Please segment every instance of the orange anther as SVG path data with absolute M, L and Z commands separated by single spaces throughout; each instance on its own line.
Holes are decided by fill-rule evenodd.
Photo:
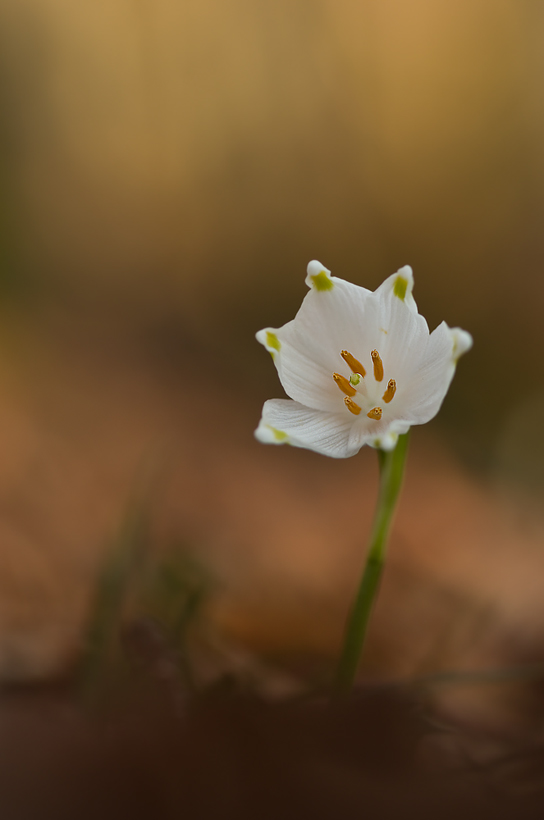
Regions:
M 382 414 L 382 409 L 379 407 L 374 407 L 374 408 L 370 410 L 367 414 L 367 416 L 371 419 L 377 420 L 377 421 L 381 420 Z
M 393 398 L 395 394 L 396 390 L 396 381 L 393 379 L 389 380 L 387 388 L 382 398 L 385 403 L 389 403 Z
M 335 382 L 342 392 L 347 396 L 351 397 L 355 396 L 357 392 L 355 388 L 350 384 L 349 380 L 340 374 L 334 372 L 333 377 Z
M 342 350 L 341 355 L 346 363 L 354 373 L 359 373 L 363 378 L 366 374 L 366 371 L 362 364 L 350 353 L 346 350 Z
M 379 382 L 383 380 L 384 374 L 383 364 L 381 359 L 377 350 L 372 350 L 371 353 L 373 363 L 374 373 L 375 380 Z
M 345 396 L 344 401 L 348 409 L 352 414 L 357 415 L 361 414 L 362 409 L 359 405 L 354 402 L 352 398 Z

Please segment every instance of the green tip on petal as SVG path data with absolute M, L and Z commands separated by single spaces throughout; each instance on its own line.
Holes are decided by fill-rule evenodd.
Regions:
M 393 291 L 394 295 L 398 297 L 402 302 L 405 299 L 408 286 L 408 280 L 404 276 L 400 275 L 395 278 Z
M 288 438 L 288 434 L 285 432 L 272 427 L 270 427 L 270 429 L 275 439 L 279 442 L 283 442 Z
M 307 267 L 306 283 L 308 287 L 320 292 L 324 292 L 332 290 L 334 285 L 330 272 L 323 264 L 316 260 L 312 260 Z
M 335 286 L 332 280 L 325 271 L 323 271 L 315 275 L 311 275 L 310 278 L 314 286 L 317 291 L 330 291 Z
M 266 335 L 266 344 L 269 349 L 271 348 L 279 352 L 281 348 L 281 344 L 276 334 L 267 330 Z

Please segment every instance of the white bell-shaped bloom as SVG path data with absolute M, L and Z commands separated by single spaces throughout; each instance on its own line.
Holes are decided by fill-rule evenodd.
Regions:
M 411 426 L 426 423 L 436 415 L 451 383 L 458 358 L 472 346 L 471 334 L 459 328 L 449 328 L 444 321 L 431 333 L 412 296 L 413 270 L 407 265 L 390 277 L 374 292 L 332 276 L 318 261 L 311 261 L 308 266 L 306 282 L 310 288 L 295 318 L 279 329 L 265 328 L 255 335 L 272 355 L 281 382 L 290 399 L 274 399 L 265 402 L 260 423 L 254 435 L 264 443 L 286 443 L 334 457 L 351 457 L 365 444 L 386 450 L 394 448 L 398 435 L 406 433 Z

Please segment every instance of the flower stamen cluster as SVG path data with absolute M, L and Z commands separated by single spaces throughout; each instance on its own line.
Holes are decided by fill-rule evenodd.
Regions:
M 369 406 L 369 395 L 368 382 L 363 381 L 366 375 L 366 371 L 363 365 L 348 351 L 342 350 L 340 355 L 353 371 L 349 379 L 337 372 L 333 373 L 333 378 L 336 384 L 345 395 L 344 402 L 348 410 L 355 415 L 359 415 L 363 409 L 363 405 Z M 382 381 L 384 376 L 383 363 L 378 352 L 375 348 L 370 354 L 372 359 L 374 380 L 377 384 Z M 391 402 L 396 392 L 396 383 L 395 379 L 390 379 L 386 389 L 381 398 L 386 404 Z M 366 414 L 368 418 L 378 421 L 382 418 L 383 410 L 378 404 L 370 408 Z M 357 395 L 359 403 L 354 400 Z

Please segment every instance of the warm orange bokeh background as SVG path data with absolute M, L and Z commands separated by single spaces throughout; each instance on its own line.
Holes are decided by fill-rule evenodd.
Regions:
M 253 2 L 249 0 L 98 0 L 90 5 L 59 0 L 5 0 L 0 9 L 0 272 L 2 289 L 0 459 L 0 675 L 13 678 L 50 672 L 76 644 L 88 605 L 90 586 L 144 462 L 157 460 L 156 545 L 187 544 L 214 568 L 223 585 L 214 610 L 217 622 L 252 645 L 280 653 L 283 647 L 333 654 L 358 568 L 375 492 L 374 455 L 366 451 L 350 462 L 329 462 L 312 454 L 261 447 L 251 439 L 263 399 L 282 395 L 272 365 L 252 337 L 256 329 L 291 319 L 303 296 L 306 263 L 317 257 L 336 274 L 373 288 L 404 263 L 414 266 L 417 302 L 433 327 L 443 319 L 473 332 L 475 349 L 463 360 L 440 417 L 413 437 L 410 473 L 375 628 L 373 663 L 394 672 L 499 659 L 516 644 L 520 657 L 541 641 L 542 523 L 530 505 L 544 484 L 543 393 L 544 205 L 544 9 L 530 0 L 422 0 Z

